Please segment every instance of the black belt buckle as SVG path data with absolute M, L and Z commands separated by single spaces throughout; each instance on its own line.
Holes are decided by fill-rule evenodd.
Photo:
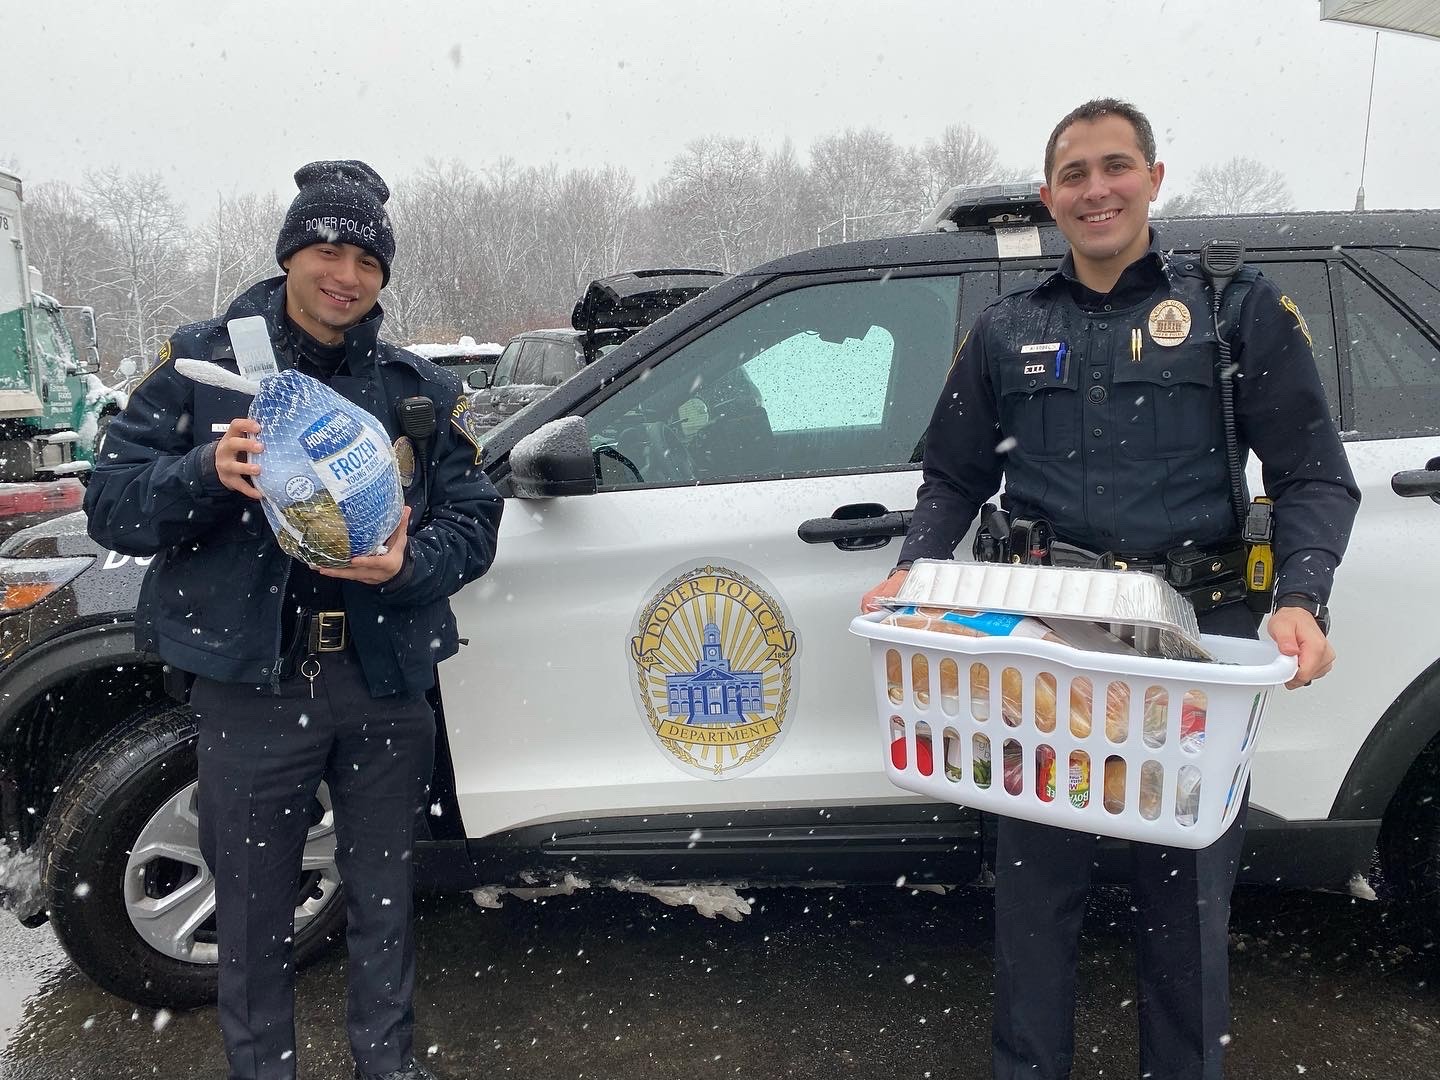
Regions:
M 348 641 L 345 612 L 341 611 L 314 612 L 310 617 L 309 640 L 309 651 L 313 654 L 341 652 L 346 648 Z

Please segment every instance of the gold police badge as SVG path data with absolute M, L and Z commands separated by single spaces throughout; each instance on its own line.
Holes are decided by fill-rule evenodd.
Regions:
M 1185 304 L 1175 299 L 1167 299 L 1154 306 L 1148 317 L 1148 327 L 1151 338 L 1157 345 L 1168 347 L 1179 345 L 1188 337 L 1192 323 L 1192 317 Z
M 716 780 L 739 776 L 759 766 L 777 748 L 784 731 L 792 695 L 792 665 L 799 645 L 780 602 L 751 578 L 725 566 L 709 565 L 683 572 L 659 588 L 638 615 L 629 649 L 636 676 L 634 687 L 652 738 L 678 767 L 693 775 Z
M 395 440 L 392 447 L 402 487 L 407 490 L 413 485 L 416 474 L 416 453 L 413 441 L 407 436 L 402 435 Z

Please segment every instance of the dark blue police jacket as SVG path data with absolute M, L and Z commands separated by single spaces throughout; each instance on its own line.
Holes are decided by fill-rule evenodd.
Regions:
M 923 483 L 900 559 L 949 558 L 983 504 L 1004 480 L 1007 505 L 1020 516 L 1045 517 L 1060 538 L 1092 549 L 1151 559 L 1182 545 L 1211 543 L 1240 535 L 1232 506 L 1217 371 L 1217 340 L 1208 285 L 1193 256 L 1166 255 L 1152 237 L 1150 250 L 1126 270 L 1110 294 L 1099 296 L 1075 282 L 1070 255 L 1055 274 L 997 299 L 980 314 L 956 357 L 926 434 Z M 1262 462 L 1265 490 L 1273 499 L 1277 594 L 1298 593 L 1326 602 L 1359 505 L 1359 493 L 1333 422 L 1312 354 L 1308 329 L 1293 303 L 1262 275 L 1248 288 L 1235 327 L 1225 327 L 1232 349 L 1237 434 L 1242 458 L 1253 449 Z
M 284 330 L 285 277 L 260 282 L 236 299 L 224 317 L 180 328 L 162 350 L 157 366 L 131 394 L 127 407 L 110 425 L 85 498 L 90 534 L 97 542 L 123 554 L 155 557 L 144 580 L 137 610 L 136 645 L 183 671 L 223 682 L 277 685 L 284 597 L 293 560 L 281 550 L 258 503 L 221 485 L 210 448 L 233 418 L 247 416 L 250 397 L 195 382 L 177 373 L 171 357 L 204 360 L 237 370 L 225 323 L 241 316 L 264 315 L 280 356 L 289 351 Z M 437 431 L 415 455 L 423 466 L 405 495 L 411 510 L 405 562 L 398 576 L 381 586 L 341 582 L 351 636 L 372 695 L 418 695 L 433 685 L 436 663 L 458 652 L 458 637 L 447 597 L 488 570 L 494 556 L 503 502 L 478 464 L 476 447 L 451 416 L 465 413 L 461 382 L 451 373 L 379 339 L 382 311 L 378 307 L 344 336 L 346 373 L 330 379 L 332 389 L 376 416 L 394 439 L 401 435 L 392 403 L 420 395 L 434 402 Z

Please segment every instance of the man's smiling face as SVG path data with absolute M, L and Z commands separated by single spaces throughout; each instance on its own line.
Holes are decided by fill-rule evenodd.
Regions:
M 1040 194 L 1072 248 L 1077 264 L 1124 267 L 1142 255 L 1147 248 L 1149 204 L 1157 197 L 1165 170 L 1161 163 L 1147 164 L 1131 122 L 1120 115 L 1106 115 L 1092 121 L 1080 120 L 1067 127 L 1056 142 L 1053 172 Z
M 344 331 L 361 321 L 374 307 L 384 280 L 383 269 L 378 259 L 364 248 L 344 243 L 316 243 L 300 249 L 286 261 L 287 281 L 286 311 L 292 321 L 318 340 L 334 344 L 343 339 Z

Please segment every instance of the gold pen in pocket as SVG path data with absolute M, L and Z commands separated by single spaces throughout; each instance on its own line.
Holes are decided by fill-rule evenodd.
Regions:
M 1131 334 L 1131 356 L 1132 362 L 1139 362 L 1141 358 L 1142 331 L 1138 328 L 1133 328 Z

